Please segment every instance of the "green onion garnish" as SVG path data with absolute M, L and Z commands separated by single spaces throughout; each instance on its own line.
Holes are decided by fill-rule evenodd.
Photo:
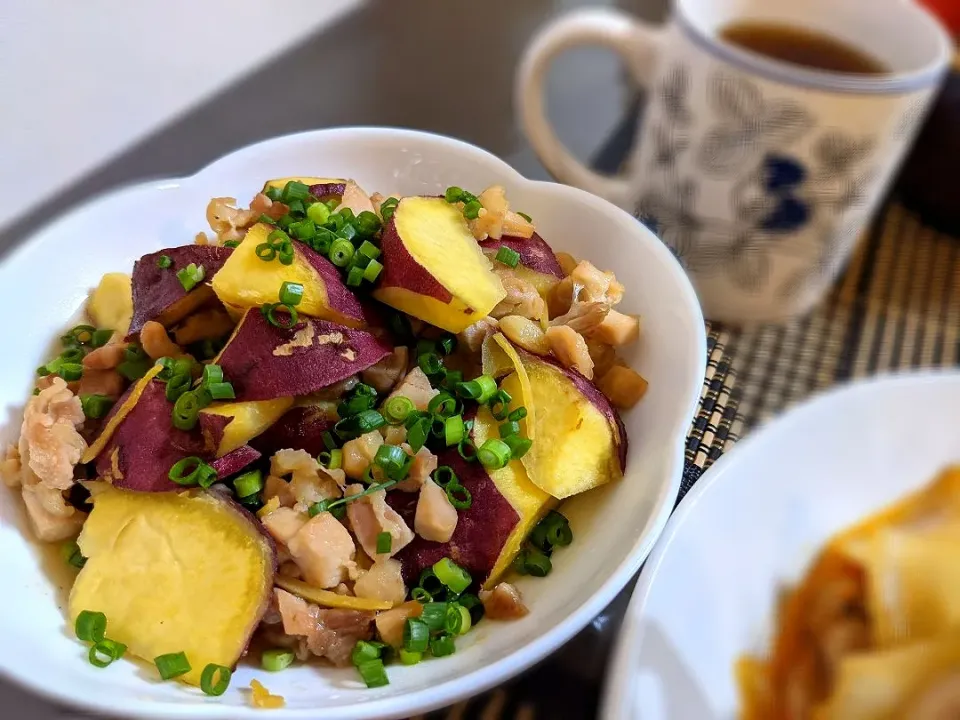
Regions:
M 182 459 L 173 465 L 168 474 L 168 478 L 176 484 L 184 486 L 191 486 L 200 484 L 201 478 L 208 478 L 212 470 L 213 476 L 216 477 L 216 472 L 200 458 L 196 456 L 191 456 Z
M 431 566 L 425 568 L 421 573 L 418 581 L 418 585 L 426 590 L 431 596 L 435 597 L 445 590 L 445 587 L 436 575 Z
M 392 445 L 382 444 L 377 449 L 373 462 L 380 467 L 391 477 L 406 463 L 408 456 L 401 447 Z
M 463 214 L 466 219 L 475 219 L 479 217 L 479 213 L 482 208 L 481 203 L 477 200 L 473 200 L 464 204 Z
M 191 374 L 176 374 L 169 379 L 166 384 L 165 395 L 168 400 L 175 403 L 185 392 L 189 391 L 193 381 Z
M 507 444 L 511 452 L 511 458 L 518 460 L 523 457 L 532 445 L 532 441 L 517 434 L 502 437 L 503 442 Z
M 458 202 L 462 199 L 464 191 L 460 187 L 454 186 L 449 186 L 444 193 L 444 197 L 447 202 L 452 204 Z
M 266 262 L 274 260 L 277 255 L 277 250 L 271 246 L 269 242 L 264 242 L 257 245 L 255 252 L 258 258 Z
M 369 661 L 379 659 L 382 654 L 382 645 L 378 643 L 359 640 L 354 647 L 351 654 L 351 661 L 356 666 Z
M 332 263 L 339 267 L 346 267 L 354 253 L 354 245 L 348 240 L 340 238 L 332 243 L 329 253 L 329 258 Z
M 224 377 L 222 369 L 219 365 L 211 363 L 204 366 L 202 374 L 201 383 L 203 385 L 207 385 L 224 382 Z
M 343 451 L 338 449 L 328 451 L 324 451 L 319 454 L 317 458 L 320 465 L 328 469 L 339 469 L 342 465 Z
M 405 623 L 403 631 L 403 648 L 409 652 L 415 652 L 422 653 L 426 651 L 428 647 L 430 634 L 430 629 L 424 621 L 414 617 L 408 617 Z
M 415 454 L 424 446 L 429 435 L 432 423 L 431 417 L 418 417 L 414 423 L 408 428 L 407 437 L 407 442 Z
M 532 220 L 531 216 L 525 213 L 517 211 L 517 213 L 515 213 L 528 222 L 532 222 Z
M 506 390 L 500 389 L 490 398 L 488 402 L 491 413 L 496 420 L 505 420 L 509 413 L 509 404 L 512 400 L 511 395 Z
M 184 392 L 175 402 L 172 414 L 172 423 L 177 429 L 184 430 L 190 430 L 194 428 L 198 421 L 200 410 L 206 406 L 203 400 L 202 394 L 196 391 Z
M 522 406 L 510 412 L 508 416 L 508 420 L 515 422 L 517 422 L 523 419 L 527 416 L 527 411 L 525 407 Z
M 341 437 L 345 439 L 356 437 L 380 428 L 387 423 L 378 411 L 370 409 L 361 412 L 356 415 L 339 420 L 334 427 L 334 432 Z
M 447 335 L 439 341 L 439 347 L 445 355 L 449 355 L 456 349 L 457 345 L 456 335 Z
M 274 186 L 270 186 L 263 192 L 271 201 L 276 202 L 280 201 L 282 194 L 282 189 Z
M 61 363 L 59 367 L 58 373 L 62 379 L 68 382 L 79 380 L 81 379 L 83 372 L 83 368 L 81 364 L 77 363 Z
M 441 657 L 451 655 L 456 651 L 454 639 L 452 636 L 444 634 L 437 637 L 432 638 L 430 642 L 430 648 L 431 652 L 434 657 Z
M 349 287 L 358 287 L 363 283 L 365 269 L 363 268 L 356 266 L 349 269 L 346 280 L 346 285 Z
M 154 662 L 163 680 L 169 680 L 187 673 L 191 671 L 191 666 L 184 652 L 178 652 L 161 655 L 154 658 Z
M 466 462 L 475 462 L 477 459 L 477 450 L 473 440 L 466 436 L 458 445 L 458 453 Z
M 85 416 L 92 419 L 99 419 L 105 416 L 113 405 L 115 401 L 111 398 L 107 396 L 99 394 L 94 394 L 90 395 L 80 395 L 81 406 Z
M 200 686 L 202 691 L 209 696 L 222 696 L 229 686 L 231 679 L 232 673 L 230 669 L 221 665 L 211 663 L 206 665 L 201 675 L 201 681 Z
M 451 602 L 448 606 L 444 626 L 444 631 L 450 635 L 456 635 L 461 634 L 463 623 L 463 616 L 460 611 L 460 605 L 455 602 Z M 469 614 L 466 615 L 469 619 Z
M 263 651 L 261 658 L 261 665 L 266 671 L 276 672 L 282 670 L 290 666 L 293 662 L 295 658 L 294 652 L 290 650 L 282 648 L 276 648 Z
M 520 426 L 518 421 L 508 421 L 501 424 L 498 429 L 501 439 L 504 439 L 510 436 L 518 435 L 520 432 Z
M 522 552 L 520 556 L 524 573 L 537 577 L 545 577 L 551 572 L 552 568 L 551 558 L 538 549 L 533 547 L 527 547 Z
M 288 306 L 281 303 L 272 303 L 261 306 L 261 311 L 267 319 L 270 324 L 281 329 L 291 329 L 298 323 L 299 319 L 297 310 L 293 307 Z M 283 311 L 277 315 L 278 310 Z
M 509 446 L 501 440 L 494 438 L 488 438 L 477 451 L 477 455 L 479 460 L 486 468 L 497 469 L 504 467 L 509 461 L 511 457 L 511 452 Z
M 189 264 L 177 272 L 177 277 L 185 291 L 189 292 L 205 278 L 205 271 L 202 265 L 199 266 L 194 263 Z
M 63 558 L 66 563 L 78 569 L 82 569 L 86 563 L 86 559 L 83 555 L 76 541 L 70 541 L 63 544 L 61 548 L 61 553 Z
M 447 418 L 453 416 L 458 410 L 459 404 L 454 396 L 444 391 L 439 393 L 429 401 L 427 409 L 429 413 L 442 418 Z
M 469 587 L 472 582 L 472 578 L 468 572 L 454 562 L 448 557 L 444 557 L 432 566 L 433 571 L 442 584 L 448 588 L 455 594 L 459 594 L 465 591 Z
M 391 552 L 392 546 L 392 535 L 388 532 L 381 532 L 377 535 L 376 546 L 376 550 L 377 554 L 387 554 Z
M 446 418 L 444 429 L 444 437 L 446 446 L 449 447 L 459 444 L 463 439 L 465 435 L 464 423 L 461 416 L 457 415 L 452 417 Z
M 166 255 L 161 255 L 158 259 L 157 264 L 159 268 L 164 269 L 168 269 L 172 266 L 173 262 L 170 256 Z
M 381 410 L 387 422 L 392 425 L 398 425 L 403 423 L 411 413 L 415 411 L 415 405 L 410 399 L 404 396 L 396 396 L 388 399 L 384 404 Z
M 367 265 L 363 272 L 363 279 L 372 283 L 376 281 L 383 269 L 383 265 L 379 261 L 371 259 Z
M 368 688 L 384 686 L 389 684 L 389 680 L 382 660 L 378 659 L 370 660 L 357 665 L 357 669 Z
M 330 431 L 324 431 L 321 436 L 323 440 L 324 444 L 328 450 L 334 450 L 338 447 L 333 435 Z
M 424 604 L 433 600 L 433 596 L 422 587 L 416 587 L 410 592 L 411 599 Z
M 99 329 L 94 332 L 90 343 L 93 348 L 98 348 L 107 344 L 115 332 L 110 329 Z
M 223 243 L 223 247 L 234 249 L 238 247 L 241 241 L 234 240 L 230 240 Z M 271 223 L 273 222 L 271 218 Z
M 317 225 L 324 225 L 329 219 L 331 210 L 323 203 L 317 202 L 307 207 L 306 214 L 308 219 Z
M 441 359 L 436 353 L 428 352 L 420 355 L 418 359 L 418 364 L 421 370 L 429 377 L 437 375 L 443 368 L 443 364 Z
M 422 652 L 411 652 L 401 648 L 398 653 L 401 664 L 406 665 L 413 665 L 417 664 L 422 660 L 423 654 Z
M 241 475 L 235 479 L 233 483 L 235 492 L 238 498 L 248 498 L 257 494 L 264 488 L 264 482 L 261 470 L 252 470 Z
M 445 489 L 449 502 L 458 510 L 464 510 L 469 509 L 472 505 L 472 496 L 468 489 L 457 483 L 450 483 Z
M 450 466 L 443 465 L 436 468 L 432 476 L 433 481 L 442 488 L 446 488 L 449 484 L 459 484 L 458 476 Z
M 287 182 L 282 191 L 280 198 L 281 202 L 288 205 L 292 202 L 297 200 L 302 201 L 309 197 L 309 186 L 298 181 L 292 180 Z
M 107 619 L 104 613 L 92 611 L 84 610 L 78 614 L 75 623 L 75 633 L 78 639 L 84 642 L 98 643 L 104 639 L 107 625 Z
M 65 349 L 60 355 L 61 363 L 80 363 L 86 354 L 83 348 L 78 345 L 74 345 Z
M 498 249 L 495 260 L 514 269 L 520 261 L 520 254 L 516 251 L 506 246 L 502 246 Z
M 303 297 L 304 291 L 303 284 L 291 282 L 283 282 L 279 291 L 279 299 L 281 303 L 289 307 L 299 305 Z
M 106 638 L 92 645 L 88 654 L 88 659 L 91 664 L 99 668 L 104 668 L 108 666 L 113 662 L 120 659 L 126 651 L 127 645 L 123 644 Z
M 358 248 L 357 250 L 358 254 L 362 255 L 372 260 L 378 258 L 382 251 L 375 245 L 369 241 L 364 240 Z M 365 213 L 361 213 L 361 215 L 367 214 L 367 210 Z
M 235 391 L 231 383 L 227 382 L 215 383 L 206 387 L 213 400 L 225 400 L 236 399 Z
M 443 629 L 446 616 L 447 602 L 431 602 L 424 605 L 419 620 L 424 623 L 431 632 L 438 632 Z

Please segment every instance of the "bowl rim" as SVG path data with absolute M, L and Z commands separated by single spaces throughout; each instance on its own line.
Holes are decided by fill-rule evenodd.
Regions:
M 702 313 L 694 289 L 675 256 L 651 231 L 619 207 L 583 190 L 551 182 L 527 179 L 505 161 L 467 142 L 439 134 L 382 126 L 346 126 L 294 133 L 257 141 L 217 158 L 191 175 L 124 185 L 81 202 L 35 230 L 0 260 L 12 259 L 48 234 L 70 223 L 73 218 L 121 195 L 181 188 L 243 155 L 263 153 L 279 145 L 326 142 L 352 134 L 401 142 L 405 139 L 445 146 L 489 164 L 518 183 L 547 189 L 559 201 L 564 197 L 609 215 L 622 214 L 636 225 L 637 248 L 664 260 L 676 287 L 678 298 L 701 329 L 694 339 L 697 374 L 682 398 L 678 396 L 676 426 L 669 430 L 675 444 L 664 472 L 671 475 L 642 533 L 624 555 L 623 561 L 594 591 L 589 599 L 536 639 L 506 655 L 435 686 L 398 695 L 320 711 L 323 717 L 339 720 L 351 720 L 399 718 L 431 711 L 483 692 L 521 673 L 567 642 L 607 606 L 637 572 L 667 524 L 681 486 L 687 431 L 699 404 L 707 360 L 706 334 Z M 99 712 L 108 716 L 148 718 L 159 720 L 178 718 L 232 719 L 264 716 L 264 711 L 250 707 L 228 706 L 201 702 L 160 704 L 150 700 L 126 697 L 118 708 L 116 698 L 79 697 L 62 692 L 34 677 L 17 673 L 16 668 L 0 664 L 0 677 L 45 698 L 83 710 Z M 317 709 L 285 708 L 269 711 L 268 717 L 305 719 L 318 717 Z
M 711 466 L 685 495 L 667 522 L 645 564 L 632 594 L 609 664 L 601 695 L 599 717 L 603 720 L 621 720 L 629 717 L 632 709 L 631 682 L 644 638 L 645 611 L 661 567 L 679 533 L 687 527 L 687 520 L 707 492 L 719 483 L 735 481 L 737 468 L 742 458 L 752 452 L 754 447 L 768 443 L 767 437 L 775 435 L 791 425 L 803 425 L 808 415 L 819 413 L 837 403 L 842 404 L 852 397 L 883 392 L 889 388 L 930 383 L 960 383 L 960 370 L 952 368 L 927 368 L 907 371 L 889 371 L 871 377 L 861 378 L 822 390 L 801 401 L 787 411 L 759 427 L 737 443 Z

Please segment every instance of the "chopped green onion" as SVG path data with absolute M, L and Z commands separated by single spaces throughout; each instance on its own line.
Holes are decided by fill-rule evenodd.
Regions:
M 498 249 L 495 260 L 514 269 L 520 261 L 520 254 L 516 251 L 506 246 L 502 246 Z
M 446 488 L 449 484 L 459 484 L 458 477 L 452 468 L 445 465 L 437 467 L 432 476 L 433 481 L 442 488 Z
M 358 287 L 363 283 L 365 269 L 356 266 L 349 269 L 347 276 L 346 283 L 348 287 Z
M 464 423 L 462 417 L 458 415 L 446 419 L 444 433 L 445 443 L 447 447 L 458 445 L 463 439 L 465 435 Z
M 126 651 L 127 645 L 105 638 L 92 645 L 88 654 L 88 659 L 91 664 L 99 668 L 105 668 L 123 656 Z
M 552 564 L 549 556 L 537 549 L 532 547 L 527 547 L 523 552 L 521 556 L 525 573 L 537 577 L 545 577 L 552 571 Z
M 511 457 L 511 452 L 509 446 L 501 440 L 494 438 L 488 438 L 478 450 L 477 455 L 479 460 L 486 468 L 493 469 L 498 469 L 504 467 L 509 461 Z
M 376 549 L 377 554 L 387 554 L 391 552 L 392 546 L 392 535 L 388 532 L 381 532 L 377 534 Z
M 509 421 L 501 424 L 498 429 L 501 439 L 520 434 L 520 426 L 518 421 Z
M 334 425 L 334 432 L 343 439 L 351 439 L 380 428 L 387 423 L 381 414 L 375 410 L 371 410 L 365 410 L 353 416 L 343 418 Z
M 475 400 L 480 397 L 483 391 L 481 384 L 475 380 L 470 381 L 461 382 L 456 385 L 456 391 L 459 396 L 466 399 Z
M 414 423 L 408 428 L 407 435 L 407 443 L 415 455 L 425 444 L 430 432 L 432 421 L 431 417 L 418 417 Z
M 455 335 L 447 335 L 439 341 L 439 347 L 446 356 L 450 354 L 457 348 L 457 341 Z
M 104 613 L 92 611 L 84 610 L 78 614 L 75 623 L 75 633 L 78 639 L 84 642 L 98 643 L 104 639 L 107 625 L 107 619 Z
M 168 478 L 176 484 L 184 486 L 190 486 L 198 484 L 201 474 L 207 474 L 203 469 L 205 467 L 211 467 L 200 458 L 196 456 L 191 456 L 182 459 L 173 465 L 168 474 Z
M 343 454 L 342 450 L 338 449 L 321 452 L 318 456 L 318 461 L 320 465 L 328 469 L 337 469 L 342 466 Z
M 348 240 L 340 238 L 332 243 L 329 253 L 329 258 L 332 263 L 338 267 L 346 267 L 354 253 L 354 245 Z
M 411 592 L 411 599 L 424 604 L 433 600 L 433 596 L 422 587 L 416 587 Z
M 94 332 L 90 343 L 93 348 L 98 348 L 107 344 L 114 334 L 114 331 L 110 329 L 99 329 Z
M 167 382 L 165 390 L 165 395 L 168 401 L 175 403 L 183 394 L 189 390 L 193 382 L 192 376 L 188 374 L 175 374 Z
M 433 571 L 442 584 L 448 588 L 455 594 L 459 594 L 465 591 L 469 587 L 472 582 L 472 578 L 466 570 L 458 565 L 448 557 L 444 557 L 432 566 Z
M 383 265 L 377 260 L 371 259 L 367 265 L 363 272 L 363 278 L 369 282 L 375 282 L 383 269 Z
M 191 670 L 191 666 L 184 652 L 178 652 L 161 655 L 154 658 L 154 662 L 163 680 L 169 680 L 185 674 Z
M 257 220 L 258 223 L 262 223 L 275 226 L 277 225 L 277 220 L 266 214 L 262 213 Z M 232 247 L 235 247 L 239 245 L 239 241 L 233 240 L 231 241 L 226 241 L 222 244 L 226 247 L 228 246 L 228 243 L 233 243 Z
M 443 368 L 443 364 L 441 359 L 436 353 L 430 352 L 422 353 L 418 358 L 418 366 L 428 377 L 437 375 Z
M 454 186 L 449 186 L 444 193 L 444 197 L 447 202 L 452 204 L 458 202 L 462 199 L 464 191 L 460 187 Z
M 498 420 L 505 420 L 509 413 L 509 404 L 512 400 L 511 395 L 506 390 L 500 389 L 490 398 L 488 403 L 492 415 Z
M 372 260 L 376 259 L 381 255 L 381 250 L 374 244 L 366 240 L 364 240 L 357 250 L 358 254 L 362 255 Z M 369 213 L 366 211 L 360 215 L 362 215 Z
M 532 223 L 532 218 L 528 214 L 521 212 L 517 211 L 516 214 L 518 215 L 529 223 Z
M 271 201 L 276 202 L 280 201 L 282 194 L 282 189 L 274 186 L 270 186 L 263 192 Z
M 375 659 L 357 665 L 357 669 L 368 688 L 387 686 L 389 682 L 382 659 Z
M 164 269 L 168 269 L 172 266 L 173 262 L 170 256 L 166 255 L 161 255 L 158 259 L 157 264 L 159 268 Z
M 282 303 L 272 303 L 261 306 L 261 311 L 267 319 L 269 323 L 275 327 L 282 329 L 291 329 L 298 323 L 299 319 L 297 310 Z M 284 314 L 277 316 L 277 310 L 282 310 Z
M 239 246 L 240 242 L 236 240 L 231 240 L 223 242 L 223 246 L 227 248 L 234 249 Z
M 224 400 L 235 399 L 236 396 L 234 388 L 231 383 L 227 382 L 215 383 L 206 387 L 213 400 Z
M 292 265 L 295 255 L 292 245 L 288 243 L 281 248 L 278 255 L 281 264 L 286 265 Z
M 189 391 L 184 393 L 175 401 L 172 416 L 172 423 L 177 429 L 184 430 L 190 430 L 194 428 L 198 421 L 200 411 L 205 405 L 200 393 L 195 391 Z
M 197 483 L 201 488 L 208 489 L 217 482 L 218 478 L 216 470 L 211 465 L 205 465 L 200 468 L 200 470 Z M 241 498 L 241 502 L 245 501 Z
M 445 587 L 436 575 L 431 566 L 426 568 L 422 571 L 418 581 L 418 585 L 423 588 L 434 597 L 435 597 L 445 590 Z
M 351 653 L 352 663 L 357 666 L 364 662 L 379 659 L 382 654 L 382 648 L 379 644 L 362 640 L 358 640 Z
M 451 393 L 455 393 L 457 385 L 463 381 L 463 373 L 459 370 L 448 370 L 441 385 L 443 387 Z
M 481 203 L 477 200 L 473 200 L 464 204 L 463 213 L 464 217 L 469 220 L 478 218 L 480 210 L 482 209 Z
M 302 200 L 298 199 L 294 199 L 288 203 L 289 215 L 297 218 L 302 217 L 306 210 L 306 206 Z
M 80 363 L 85 356 L 85 351 L 81 346 L 75 345 L 64 350 L 60 355 L 61 363 Z
M 471 617 L 472 624 L 477 624 L 483 617 L 485 613 L 485 608 L 477 595 L 470 593 L 464 593 L 458 598 L 458 602 L 462 607 L 468 611 Z
M 422 652 L 412 652 L 402 648 L 399 651 L 399 656 L 400 662 L 404 665 L 413 665 L 417 664 L 422 660 L 423 654 Z
M 411 413 L 415 411 L 415 405 L 410 399 L 404 396 L 396 396 L 388 399 L 384 404 L 382 408 L 382 412 L 387 422 L 392 425 L 398 425 L 403 423 Z
M 570 545 L 573 539 L 573 533 L 568 524 L 565 523 L 556 525 L 549 530 L 547 534 L 547 541 L 554 547 L 564 547 Z
M 205 694 L 211 696 L 222 696 L 229 686 L 232 675 L 231 669 L 221 665 L 210 663 L 202 670 L 200 687 Z
M 456 398 L 448 392 L 440 392 L 429 401 L 427 411 L 431 414 L 444 418 L 450 417 L 456 413 L 458 408 Z
M 83 368 L 81 364 L 77 363 L 62 363 L 59 368 L 58 375 L 67 382 L 75 381 L 81 379 L 83 372 Z
M 445 434 L 445 418 L 438 415 L 433 417 L 431 424 L 431 430 L 430 428 L 431 435 L 437 438 L 443 438 Z
M 83 555 L 76 541 L 70 541 L 65 543 L 61 548 L 61 553 L 66 563 L 77 569 L 82 569 L 85 564 L 87 559 Z
M 201 382 L 202 385 L 207 385 L 224 382 L 224 377 L 222 369 L 219 365 L 211 363 L 203 367 Z
M 65 335 L 60 338 L 65 346 L 74 343 L 84 345 L 91 343 L 93 334 L 97 328 L 87 324 L 80 324 L 75 326 Z
M 286 183 L 281 194 L 281 201 L 285 204 L 289 205 L 294 201 L 302 201 L 308 198 L 310 194 L 308 185 L 298 181 L 292 180 Z
M 434 657 L 441 657 L 451 655 L 456 651 L 454 639 L 449 635 L 444 634 L 437 637 L 432 638 L 430 642 L 430 648 L 431 652 Z
M 351 224 L 355 217 L 352 209 L 348 207 L 342 207 L 338 214 L 342 219 L 345 224 Z
M 303 284 L 291 282 L 283 282 L 279 291 L 279 299 L 281 303 L 289 307 L 299 305 L 303 297 L 304 291 Z
M 461 634 L 461 630 L 463 625 L 463 617 L 460 612 L 460 608 L 459 604 L 453 602 L 448 605 L 444 626 L 445 632 L 451 635 L 456 635 Z M 466 615 L 469 619 L 469 614 Z
M 261 470 L 253 470 L 245 473 L 236 478 L 233 483 L 237 497 L 242 498 L 248 498 L 257 494 L 264 488 L 264 482 Z
M 443 629 L 445 621 L 448 603 L 444 602 L 431 602 L 424 605 L 419 619 L 426 625 L 431 632 L 438 632 Z
M 306 214 L 309 219 L 310 220 L 317 225 L 323 225 L 328 222 L 331 212 L 329 208 L 322 202 L 316 202 L 307 207 Z
M 277 255 L 277 249 L 273 248 L 268 242 L 257 244 L 255 252 L 258 258 L 266 262 L 274 260 Z
M 522 406 L 510 412 L 508 416 L 508 420 L 515 422 L 517 422 L 523 419 L 527 416 L 527 411 L 525 407 Z
M 389 475 L 400 468 L 405 464 L 408 457 L 401 447 L 392 445 L 382 444 L 377 449 L 373 462 L 384 470 Z
M 325 446 L 329 450 L 334 450 L 338 447 L 333 435 L 330 431 L 324 431 L 321 436 Z
M 523 457 L 532 445 L 532 441 L 517 434 L 513 434 L 502 438 L 503 442 L 506 443 L 510 450 L 512 459 L 519 459 Z
M 408 617 L 403 628 L 403 648 L 409 652 L 417 652 L 421 653 L 426 651 L 428 647 L 430 634 L 430 629 L 424 621 L 418 618 L 412 617 Z
M 205 271 L 203 266 L 191 263 L 176 273 L 184 291 L 189 292 L 205 278 Z
M 477 450 L 473 440 L 466 436 L 458 445 L 458 452 L 461 457 L 468 462 L 475 462 L 477 459 Z
M 389 197 L 380 205 L 380 214 L 384 222 L 388 222 L 392 217 L 400 200 L 395 197 Z
M 315 224 L 308 219 L 306 219 L 298 223 L 291 225 L 289 229 L 290 233 L 299 240 L 306 242 L 314 238 L 317 233 L 317 228 Z
M 461 510 L 469 509 L 472 505 L 472 495 L 466 488 L 459 484 L 455 483 L 451 483 L 445 489 L 449 501 L 456 509 Z
M 292 650 L 281 648 L 276 648 L 263 651 L 261 658 L 261 666 L 266 670 L 272 672 L 276 672 L 284 669 L 288 667 L 294 662 L 295 656 Z
M 44 377 L 50 375 L 52 371 L 45 365 L 41 365 L 36 370 L 36 374 L 40 377 Z
M 85 416 L 92 419 L 99 419 L 105 416 L 113 405 L 115 401 L 111 398 L 107 396 L 99 394 L 93 394 L 89 395 L 80 395 L 81 406 Z
M 436 341 L 424 338 L 422 338 L 417 340 L 416 347 L 416 352 L 417 358 L 426 353 L 437 353 L 437 345 Z

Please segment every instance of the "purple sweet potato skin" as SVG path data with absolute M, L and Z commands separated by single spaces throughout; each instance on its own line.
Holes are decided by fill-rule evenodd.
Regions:
M 273 425 L 264 432 L 251 440 L 250 444 L 268 458 L 282 449 L 302 449 L 315 456 L 327 449 L 322 437 L 324 432 L 331 430 L 336 421 L 318 407 L 307 405 L 290 409 Z
M 302 243 L 297 243 L 297 252 L 307 261 L 320 277 L 324 284 L 326 290 L 328 306 L 352 321 L 351 324 L 360 327 L 373 323 L 374 318 L 370 316 L 368 310 L 343 282 L 340 272 L 329 260 Z
M 484 250 L 495 250 L 501 247 L 505 246 L 517 252 L 520 256 L 519 263 L 530 269 L 540 273 L 554 276 L 561 279 L 565 276 L 553 251 L 543 238 L 536 233 L 529 238 L 524 238 L 509 236 L 503 236 L 500 240 L 488 239 L 481 242 L 480 247 Z
M 109 478 L 116 487 L 152 492 L 175 490 L 181 487 L 169 480 L 168 474 L 171 467 L 182 458 L 190 456 L 212 457 L 213 453 L 199 432 L 186 432 L 174 428 L 171 422 L 172 404 L 165 397 L 165 383 L 154 379 L 147 385 L 137 403 L 123 421 L 94 462 L 98 476 L 105 479 Z M 119 476 L 113 462 L 117 452 L 116 464 L 119 469 Z
M 403 577 L 408 586 L 414 585 L 423 569 L 432 565 L 444 557 L 448 557 L 469 571 L 475 581 L 482 582 L 491 572 L 510 534 L 519 520 L 518 514 L 501 494 L 480 463 L 466 463 L 454 448 L 440 454 L 438 461 L 440 466 L 447 465 L 453 469 L 462 484 L 471 494 L 473 502 L 469 509 L 459 511 L 458 524 L 449 543 L 432 542 L 417 536 L 394 557 L 401 562 Z M 405 520 L 413 529 L 416 506 L 419 494 L 395 491 L 387 493 L 387 501 Z
M 322 183 L 313 185 L 309 187 L 310 194 L 319 199 L 324 201 L 334 198 L 341 199 L 345 190 L 346 182 L 339 182 L 337 183 Z
M 388 344 L 365 331 L 353 329 L 327 321 L 303 316 L 293 328 L 287 330 L 272 326 L 259 310 L 251 310 L 246 313 L 235 333 L 216 361 L 232 384 L 238 401 L 262 400 L 306 395 L 345 379 L 373 365 L 393 350 Z M 306 333 L 309 338 L 302 343 L 296 336 L 298 332 Z
M 134 264 L 132 279 L 133 314 L 128 336 L 135 336 L 147 321 L 156 320 L 166 310 L 188 295 L 175 273 L 192 263 L 203 266 L 207 281 L 220 269 L 233 250 L 229 248 L 212 246 L 188 245 L 179 247 L 169 248 L 145 255 Z M 159 268 L 158 260 L 166 254 L 172 261 L 171 268 Z M 203 283 L 192 291 L 201 292 Z
M 223 480 L 239 472 L 248 466 L 260 459 L 261 453 L 247 444 L 234 450 L 220 458 L 210 461 L 210 465 L 216 470 L 219 479 Z

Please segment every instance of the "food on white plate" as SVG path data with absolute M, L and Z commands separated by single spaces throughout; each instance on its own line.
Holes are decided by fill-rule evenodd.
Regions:
M 511 576 L 549 574 L 552 554 L 574 541 L 569 522 L 557 509 L 562 500 L 623 477 L 628 439 L 617 412 L 639 402 L 647 382 L 618 356 L 618 349 L 639 339 L 639 320 L 614 309 L 625 293 L 613 274 L 570 256 L 557 257 L 530 217 L 512 210 L 502 187 L 475 194 L 452 186 L 440 197 L 372 197 L 350 179 L 307 177 L 270 180 L 244 209 L 231 198 L 211 199 L 207 215 L 213 235 L 198 234 L 195 244 L 157 250 L 137 260 L 130 276 L 109 272 L 90 296 L 85 321 L 63 334 L 58 353 L 38 368 L 34 396 L 27 401 L 20 437 L 0 465 L 5 481 L 22 495 L 32 534 L 40 541 L 64 543 L 64 559 L 78 570 L 68 609 L 69 620 L 98 668 L 129 654 L 156 666 L 158 677 L 193 684 L 212 696 L 226 691 L 236 664 L 246 657 L 271 673 L 303 661 L 355 667 L 368 688 L 387 684 L 390 661 L 410 665 L 456 652 L 457 640 L 484 619 L 509 620 L 531 613 Z M 276 707 L 284 702 L 257 683 L 250 696 L 259 707 Z
M 779 598 L 774 638 L 770 651 L 762 656 L 744 656 L 735 667 L 741 696 L 741 717 L 745 720 L 775 719 L 805 720 L 885 720 L 892 717 L 925 720 L 953 717 L 960 711 L 960 572 L 955 561 L 960 551 L 960 466 L 947 468 L 930 485 L 837 534 L 822 549 L 797 586 L 786 590 Z

